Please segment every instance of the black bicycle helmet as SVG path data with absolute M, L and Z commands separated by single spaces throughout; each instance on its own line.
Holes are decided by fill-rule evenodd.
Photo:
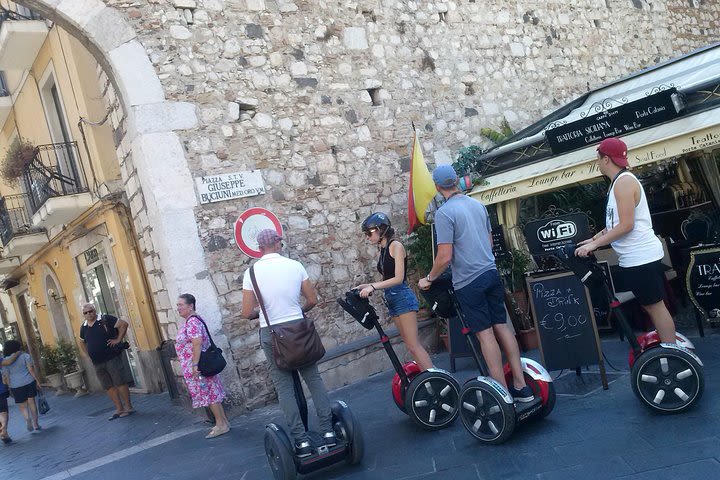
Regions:
M 374 212 L 364 220 L 361 227 L 362 231 L 365 233 L 374 228 L 384 227 L 381 233 L 385 231 L 391 227 L 391 222 L 388 216 L 381 212 Z

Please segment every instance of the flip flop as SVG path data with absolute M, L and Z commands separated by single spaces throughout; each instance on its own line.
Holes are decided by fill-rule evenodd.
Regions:
M 108 418 L 109 421 L 111 421 L 121 417 L 122 415 L 118 413 L 114 413 L 111 417 Z
M 133 407 L 133 409 L 128 410 L 125 412 L 129 415 L 135 414 L 136 412 L 136 411 Z
M 209 434 L 204 437 L 207 439 L 209 439 L 217 437 L 225 434 L 229 432 L 230 428 L 220 431 L 216 430 L 213 428 Z

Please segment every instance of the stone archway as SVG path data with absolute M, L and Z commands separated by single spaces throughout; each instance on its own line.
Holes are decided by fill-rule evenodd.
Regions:
M 116 91 L 123 125 L 120 129 L 118 154 L 125 190 L 129 198 L 134 225 L 138 236 L 147 276 L 154 279 L 150 282 L 161 331 L 166 340 L 174 338 L 176 331 L 174 303 L 179 294 L 190 290 L 202 302 L 203 314 L 216 342 L 230 355 L 229 343 L 222 333 L 221 315 L 216 292 L 209 276 L 194 214 L 197 201 L 190 171 L 177 131 L 196 128 L 198 124 L 195 105 L 185 102 L 167 101 L 158 76 L 135 32 L 120 12 L 98 0 L 17 0 L 18 4 L 28 7 L 57 24 L 80 41 L 95 58 Z M 224 375 L 230 403 L 244 405 L 244 397 L 236 368 L 227 368 Z

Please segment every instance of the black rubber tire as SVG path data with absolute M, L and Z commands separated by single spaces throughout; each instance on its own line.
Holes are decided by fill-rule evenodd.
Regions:
M 346 463 L 353 465 L 361 462 L 364 454 L 364 439 L 360 425 L 348 407 L 343 403 L 335 401 L 331 406 L 333 426 L 338 439 L 347 443 L 348 454 L 346 458 Z
M 554 385 L 554 382 L 548 382 L 548 401 L 542 408 L 540 413 L 536 414 L 535 418 L 540 419 L 544 418 L 551 413 L 554 408 L 556 401 L 556 393 Z M 531 389 L 536 397 L 540 399 L 540 389 L 536 381 L 525 372 L 524 377 L 526 383 Z
M 464 385 L 460 395 L 460 416 L 463 424 L 470 434 L 479 441 L 490 444 L 500 444 L 506 441 L 514 431 L 516 420 L 514 406 L 505 402 L 501 395 L 490 386 L 473 378 Z
M 293 452 L 293 447 L 286 436 L 275 430 L 268 425 L 265 430 L 264 442 L 267 459 L 275 480 L 296 480 L 297 476 L 297 472 Z
M 405 395 L 405 409 L 410 418 L 423 429 L 433 431 L 445 428 L 453 424 L 459 413 L 459 408 L 460 387 L 457 381 L 450 375 L 444 372 L 436 371 L 424 371 L 414 377 Z
M 692 407 L 702 396 L 704 389 L 704 376 L 702 366 L 690 355 L 680 350 L 658 346 L 644 352 L 638 357 L 633 366 L 631 374 L 632 389 L 643 405 L 652 411 L 663 414 L 671 414 L 680 413 Z

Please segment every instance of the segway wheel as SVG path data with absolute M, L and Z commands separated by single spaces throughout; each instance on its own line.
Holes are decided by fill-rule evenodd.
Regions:
M 464 426 L 473 437 L 482 442 L 490 444 L 500 444 L 507 440 L 514 430 L 515 426 L 515 415 L 514 406 L 505 402 L 501 395 L 486 383 L 474 379 L 469 381 L 464 385 L 460 397 L 461 404 L 460 409 L 460 416 Z
M 679 413 L 689 408 L 700 399 L 704 390 L 704 378 L 701 365 L 690 355 L 683 351 L 659 346 L 646 351 L 639 356 L 632 368 L 631 377 L 633 391 L 644 406 L 658 413 L 667 414 Z
M 412 420 L 422 428 L 433 431 L 449 427 L 455 420 L 459 412 L 460 387 L 454 377 L 442 371 L 424 371 L 414 377 L 405 395 L 405 410 Z
M 348 450 L 348 454 L 346 458 L 346 463 L 353 465 L 361 462 L 364 454 L 364 439 L 360 425 L 345 402 L 337 401 L 331 405 L 333 426 L 337 437 L 342 441 L 346 442 Z
M 284 432 L 279 431 L 268 425 L 265 430 L 264 443 L 266 455 L 275 480 L 294 480 L 298 477 L 293 456 L 293 447 Z
M 556 400 L 556 392 L 553 382 L 541 382 L 534 379 L 525 372 L 524 377 L 526 383 L 531 389 L 535 397 L 543 399 L 543 405 L 541 411 L 536 416 L 538 419 L 546 417 L 554 408 Z

